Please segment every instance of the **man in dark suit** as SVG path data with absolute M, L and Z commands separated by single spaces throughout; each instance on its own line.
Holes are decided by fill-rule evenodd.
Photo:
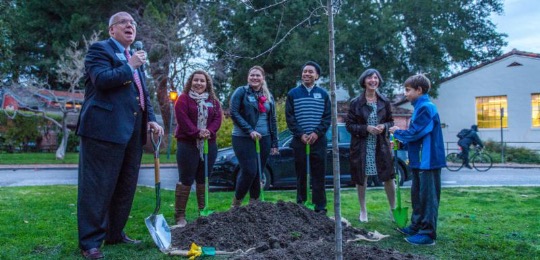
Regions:
M 146 61 L 146 53 L 142 51 L 130 52 L 130 45 L 135 41 L 137 25 L 130 14 L 122 11 L 113 15 L 109 21 L 109 31 L 110 39 L 94 43 L 89 49 L 85 59 L 86 79 L 85 100 L 81 111 L 76 133 L 81 137 L 78 184 L 78 204 L 77 209 L 79 240 L 82 255 L 89 259 L 104 258 L 100 248 L 104 240 L 106 244 L 117 244 L 122 243 L 137 244 L 141 241 L 130 239 L 123 231 L 129 216 L 137 183 L 142 154 L 142 147 L 146 141 L 148 128 L 159 135 L 163 135 L 163 128 L 157 123 L 145 84 L 145 76 L 142 66 Z

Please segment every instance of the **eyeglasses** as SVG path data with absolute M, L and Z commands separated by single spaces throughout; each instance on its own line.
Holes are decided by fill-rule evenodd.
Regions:
M 114 25 L 120 24 L 124 26 L 128 25 L 126 24 L 131 24 L 132 26 L 136 28 L 138 23 L 133 20 L 126 19 L 122 19 L 122 20 L 116 22 L 110 25 L 109 27 L 112 27 Z

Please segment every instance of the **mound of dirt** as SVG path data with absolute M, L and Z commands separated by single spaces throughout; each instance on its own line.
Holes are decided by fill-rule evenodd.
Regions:
M 172 228 L 172 247 L 180 249 L 188 250 L 192 242 L 202 246 L 213 247 L 217 250 L 233 252 L 239 249 L 249 252 L 231 256 L 230 259 L 307 259 L 311 260 L 320 259 L 334 259 L 335 246 L 334 221 L 326 216 L 315 212 L 295 203 L 281 201 L 276 203 L 261 202 L 232 209 L 226 212 L 214 213 L 207 217 L 200 217 L 194 222 L 190 223 L 183 228 Z M 344 243 L 350 239 L 354 239 L 358 235 L 368 235 L 367 231 L 343 225 L 343 259 L 424 259 L 421 257 L 409 254 L 403 254 L 394 250 L 381 249 L 373 246 L 364 246 L 357 243 Z

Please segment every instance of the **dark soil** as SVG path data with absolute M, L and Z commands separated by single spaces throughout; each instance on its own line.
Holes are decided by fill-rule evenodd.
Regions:
M 192 242 L 200 246 L 214 247 L 221 251 L 251 250 L 247 253 L 233 255 L 229 259 L 306 259 L 310 260 L 321 259 L 333 259 L 335 254 L 335 239 L 334 230 L 335 226 L 333 220 L 324 215 L 312 211 L 301 205 L 294 203 L 280 201 L 276 204 L 272 203 L 262 202 L 232 209 L 226 212 L 214 213 L 207 217 L 200 217 L 195 221 L 183 228 L 172 229 L 172 247 L 188 250 Z M 378 248 L 374 246 L 365 246 L 355 242 L 345 243 L 348 239 L 354 239 L 358 234 L 366 235 L 367 231 L 343 225 L 343 259 L 423 259 L 422 257 L 409 254 L 404 254 L 394 250 Z

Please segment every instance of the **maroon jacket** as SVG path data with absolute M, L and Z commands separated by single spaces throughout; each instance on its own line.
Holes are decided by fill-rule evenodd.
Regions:
M 197 103 L 194 99 L 190 98 L 188 94 L 182 93 L 179 97 L 174 106 L 177 125 L 175 132 L 175 136 L 178 141 L 185 141 L 195 143 L 198 137 L 199 131 L 197 127 L 197 118 L 198 110 Z M 222 124 L 222 113 L 219 101 L 210 98 L 205 101 L 212 105 L 208 107 L 207 129 L 211 132 L 211 136 L 209 142 L 216 142 L 217 132 Z

